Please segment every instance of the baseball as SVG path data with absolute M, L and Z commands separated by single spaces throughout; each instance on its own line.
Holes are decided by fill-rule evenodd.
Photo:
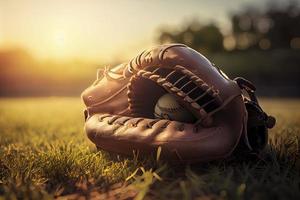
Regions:
M 154 116 L 159 119 L 165 119 L 182 122 L 191 123 L 195 122 L 196 119 L 194 115 L 190 112 L 183 106 L 179 103 L 177 99 L 171 94 L 166 94 L 160 97 L 155 106 L 154 112 Z

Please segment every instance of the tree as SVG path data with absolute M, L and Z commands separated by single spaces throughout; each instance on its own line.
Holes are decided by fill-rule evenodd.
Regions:
M 300 43 L 300 8 L 296 2 L 289 2 L 285 7 L 281 7 L 271 2 L 266 10 L 262 12 L 258 12 L 257 10 L 253 9 L 248 9 L 236 14 L 232 16 L 231 20 L 232 26 L 232 35 L 236 41 L 236 48 L 239 49 L 260 48 L 264 49 L 277 48 L 288 48 L 293 47 L 300 48 L 300 44 L 295 46 L 292 42 L 296 42 Z
M 175 32 L 174 28 L 167 30 L 160 31 L 159 38 L 158 36 L 158 41 L 161 43 L 182 43 L 187 45 L 201 52 L 206 53 L 213 53 L 224 50 L 223 49 L 223 36 L 218 27 L 213 24 L 209 24 L 204 26 L 199 26 L 198 22 L 193 21 L 193 22 L 188 23 L 188 25 L 180 30 Z

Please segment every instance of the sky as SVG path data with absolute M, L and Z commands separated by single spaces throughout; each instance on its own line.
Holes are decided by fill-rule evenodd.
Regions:
M 187 21 L 195 18 L 204 24 L 213 22 L 221 28 L 222 32 L 226 34 L 230 31 L 230 23 L 229 18 L 230 14 L 241 10 L 250 5 L 260 8 L 264 7 L 268 0 L 186 0 L 182 1 L 176 0 L 69 0 L 0 0 L 0 49 L 14 47 L 21 47 L 26 49 L 34 56 L 41 59 L 65 59 L 76 58 L 99 61 L 112 61 L 118 59 L 123 59 L 134 55 L 144 49 L 155 45 L 155 40 L 159 27 L 174 26 L 179 26 Z

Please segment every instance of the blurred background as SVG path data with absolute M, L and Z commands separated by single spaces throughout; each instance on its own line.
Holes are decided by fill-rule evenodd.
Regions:
M 96 74 L 96 69 L 109 65 L 114 65 L 128 60 L 144 49 L 160 44 L 173 42 L 186 44 L 202 53 L 231 77 L 242 76 L 250 80 L 257 86 L 259 95 L 270 97 L 300 97 L 300 2 L 285 0 L 198 0 L 166 0 L 162 1 L 154 0 L 112 0 L 108 1 L 100 0 L 0 0 L 0 96 L 4 97 L 37 96 L 79 96 L 82 90 L 88 86 L 94 81 Z

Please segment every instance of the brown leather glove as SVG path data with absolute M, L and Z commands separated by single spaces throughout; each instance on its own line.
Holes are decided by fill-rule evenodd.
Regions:
M 225 158 L 231 155 L 233 151 L 237 149 L 244 152 L 257 152 L 264 148 L 267 142 L 267 129 L 273 127 L 275 123 L 275 118 L 266 115 L 260 107 L 254 94 L 255 88 L 250 82 L 242 78 L 230 79 L 201 54 L 183 44 L 171 44 L 157 47 L 143 52 L 129 62 L 112 68 L 106 68 L 98 73 L 97 80 L 81 94 L 87 108 L 85 112 L 86 120 L 85 129 L 90 140 L 99 148 L 113 152 L 130 155 L 134 149 L 145 155 L 155 152 L 161 145 L 163 158 L 171 160 L 192 161 L 207 161 Z M 172 94 L 180 104 L 194 116 L 196 120 L 192 122 L 173 121 L 166 119 L 157 119 L 154 115 L 154 109 L 158 99 L 166 93 Z M 242 90 L 249 94 L 247 98 L 242 94 Z

